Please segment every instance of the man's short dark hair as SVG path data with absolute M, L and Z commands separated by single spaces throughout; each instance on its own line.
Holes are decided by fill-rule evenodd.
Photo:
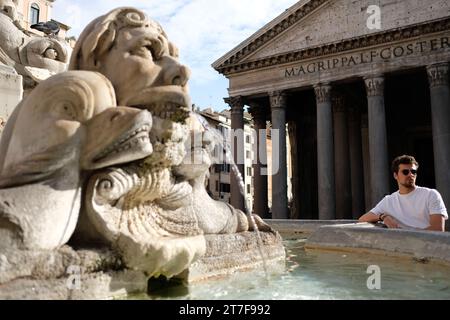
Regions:
M 416 165 L 417 169 L 419 166 L 419 164 L 413 156 L 406 155 L 402 155 L 394 159 L 392 163 L 391 169 L 393 173 L 398 173 L 400 164 L 405 164 Z

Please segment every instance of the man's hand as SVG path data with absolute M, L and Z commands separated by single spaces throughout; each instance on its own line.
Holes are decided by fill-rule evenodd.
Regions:
M 388 228 L 391 228 L 395 229 L 400 228 L 398 221 L 393 217 L 388 215 L 384 215 L 383 222 Z

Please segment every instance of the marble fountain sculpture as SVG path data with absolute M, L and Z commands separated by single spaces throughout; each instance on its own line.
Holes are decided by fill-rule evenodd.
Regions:
M 53 75 L 67 70 L 69 59 L 69 55 L 70 49 L 63 39 L 58 38 L 55 36 L 38 36 L 30 33 L 21 26 L 17 12 L 18 0 L 0 0 L 0 111 L 0 136 L 7 121 L 17 104 L 39 83 Z
M 33 35 L 24 30 L 18 19 L 17 10 L 18 0 L 0 0 L 0 63 L 12 67 L 21 75 L 25 77 L 25 83 L 32 87 L 36 84 L 59 72 L 66 71 L 69 58 L 68 47 L 63 41 L 55 37 L 51 37 L 47 36 L 43 37 Z
M 267 265 L 273 270 L 284 269 L 285 253 L 280 236 L 257 216 L 252 216 L 209 197 L 203 184 L 212 162 L 212 151 L 216 142 L 210 132 L 204 128 L 192 111 L 187 86 L 190 73 L 187 67 L 179 63 L 177 49 L 169 40 L 160 25 L 135 8 L 118 8 L 92 21 L 81 34 L 71 58 L 70 71 L 57 74 L 42 82 L 20 103 L 7 123 L 0 144 L 0 298 L 105 298 L 146 290 L 148 279 L 161 276 L 191 282 Z M 70 285 L 73 279 L 80 280 L 77 286 Z

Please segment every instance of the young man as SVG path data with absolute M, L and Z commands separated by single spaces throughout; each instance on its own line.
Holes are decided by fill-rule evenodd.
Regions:
M 448 218 L 448 214 L 441 196 L 437 190 L 420 187 L 415 184 L 419 165 L 417 161 L 412 156 L 404 155 L 393 160 L 392 167 L 393 175 L 398 184 L 399 190 L 391 195 L 386 196 L 369 212 L 359 218 L 359 222 L 372 222 L 383 221 L 388 228 L 393 228 L 416 229 L 438 231 L 445 231 L 445 222 Z

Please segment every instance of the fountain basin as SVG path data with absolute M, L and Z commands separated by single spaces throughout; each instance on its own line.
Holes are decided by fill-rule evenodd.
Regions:
M 349 252 L 365 252 L 371 254 L 380 254 L 398 257 L 402 257 L 418 259 L 425 259 L 431 261 L 450 265 L 450 233 L 444 232 L 421 231 L 397 229 L 389 229 L 377 227 L 369 223 L 362 223 L 352 220 L 339 220 L 327 221 L 305 220 L 266 220 L 272 227 L 279 231 L 284 240 L 306 238 L 305 249 L 310 250 L 342 251 Z
M 143 272 L 126 269 L 118 254 L 111 250 L 75 250 L 66 245 L 55 252 L 43 252 L 11 253 L 1 256 L 0 289 L 0 299 L 107 299 L 128 297 L 134 299 L 336 299 L 450 299 L 450 233 L 384 229 L 353 221 L 320 221 L 268 220 L 272 227 L 279 230 L 279 234 L 262 233 L 263 248 L 269 272 L 269 283 L 263 268 L 254 232 L 247 232 L 236 234 L 206 236 L 207 248 L 206 255 L 177 278 L 184 284 L 165 290 L 157 290 L 147 296 L 146 291 L 154 289 Z M 365 284 L 369 276 L 368 267 L 373 265 L 381 267 L 381 290 L 369 290 Z M 68 274 L 67 270 L 72 266 L 81 266 L 81 274 Z M 78 279 L 82 287 L 69 289 L 67 283 L 77 284 L 73 279 Z
M 133 294 L 141 294 L 154 289 L 148 276 L 142 271 L 128 269 L 124 264 L 119 253 L 107 248 L 99 249 L 75 249 L 66 245 L 55 251 L 9 251 L 0 253 L 0 299 L 55 299 L 59 300 L 76 299 L 106 299 L 123 298 Z M 204 256 L 193 264 L 181 274 L 173 278 L 174 282 L 187 285 L 217 278 L 223 278 L 229 275 L 255 269 L 263 270 L 263 263 L 255 231 L 231 234 L 205 235 L 206 251 Z M 267 269 L 271 272 L 279 274 L 284 272 L 286 256 L 281 237 L 278 233 L 270 232 L 261 232 L 262 251 Z

